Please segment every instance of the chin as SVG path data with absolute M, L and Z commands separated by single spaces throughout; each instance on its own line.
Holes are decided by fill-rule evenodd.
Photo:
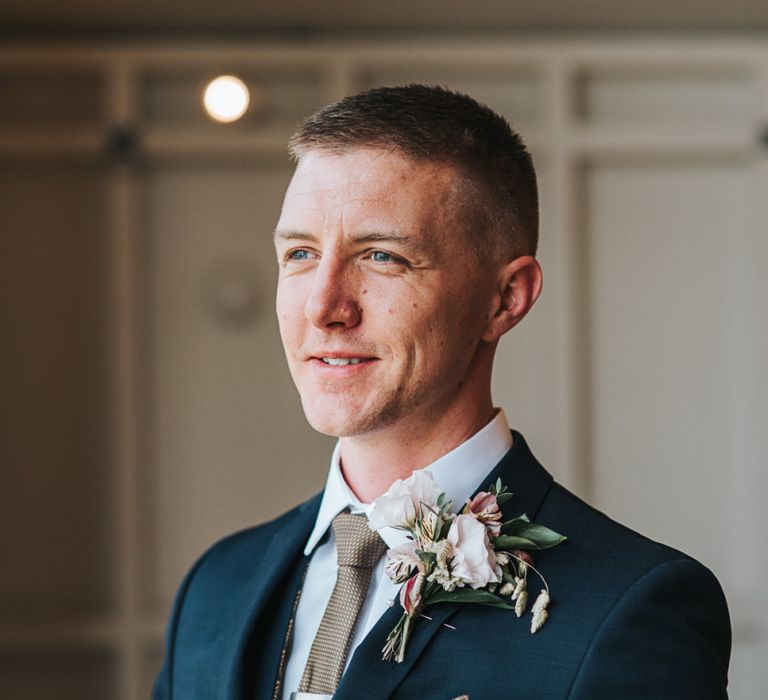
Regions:
M 322 434 L 337 438 L 348 437 L 368 432 L 364 427 L 359 425 L 355 421 L 335 420 L 330 420 L 325 417 L 316 419 L 307 415 L 307 419 L 311 427 L 316 431 Z
M 360 414 L 351 409 L 344 409 L 336 405 L 330 405 L 330 402 L 319 402 L 315 400 L 310 403 L 302 402 L 306 419 L 312 428 L 320 433 L 334 437 L 344 437 L 355 433 L 355 423 L 360 422 Z
M 317 432 L 337 438 L 354 436 L 372 432 L 381 427 L 381 417 L 360 407 L 332 405 L 328 402 L 317 403 L 313 401 L 313 405 L 303 404 L 305 416 L 311 427 Z

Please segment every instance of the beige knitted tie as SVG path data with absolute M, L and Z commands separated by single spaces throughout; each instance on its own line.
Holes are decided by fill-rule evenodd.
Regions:
M 386 550 L 387 546 L 378 534 L 370 529 L 366 516 L 341 512 L 332 523 L 338 555 L 338 568 L 337 579 L 311 648 L 309 657 L 299 687 L 300 692 L 332 695 L 335 691 L 343 672 L 347 655 L 359 613 L 366 596 L 373 568 Z

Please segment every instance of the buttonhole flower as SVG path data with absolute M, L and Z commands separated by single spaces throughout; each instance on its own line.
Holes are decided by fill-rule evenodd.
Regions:
M 436 484 L 431 472 L 417 469 L 408 479 L 395 481 L 387 492 L 376 500 L 369 511 L 369 526 L 374 530 L 390 527 L 408 531 L 408 541 L 387 551 L 386 573 L 393 582 L 402 584 L 398 598 L 404 613 L 388 636 L 382 652 L 384 660 L 403 661 L 413 626 L 427 606 L 440 602 L 481 604 L 514 611 L 518 617 L 524 615 L 528 600 L 527 582 L 530 569 L 542 580 L 544 587 L 532 607 L 531 633 L 537 632 L 548 618 L 549 586 L 535 566 L 530 551 L 557 546 L 566 538 L 541 525 L 531 522 L 525 514 L 503 523 L 500 505 L 513 497 L 499 480 L 467 501 L 459 514 L 451 512 L 451 502 Z

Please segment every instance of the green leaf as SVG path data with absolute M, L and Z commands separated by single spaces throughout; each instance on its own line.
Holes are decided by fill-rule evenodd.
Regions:
M 503 531 L 506 535 L 523 538 L 535 543 L 537 549 L 545 549 L 553 547 L 563 542 L 566 538 L 558 533 L 542 525 L 530 522 L 520 519 L 516 519 L 504 524 Z
M 531 522 L 526 514 L 521 515 L 508 521 L 503 522 L 500 526 L 500 530 L 501 534 L 515 534 L 515 528 L 519 526 L 518 523 L 526 523 Z
M 498 495 L 497 496 L 497 503 L 500 505 L 508 501 L 513 498 L 513 494 L 510 492 L 504 492 Z
M 534 550 L 541 549 L 535 542 L 524 537 L 513 535 L 500 535 L 500 536 L 492 539 L 492 543 L 495 549 L 513 549 Z
M 474 603 L 507 609 L 514 609 L 515 606 L 510 604 L 503 599 L 483 589 L 462 588 L 458 588 L 450 592 L 441 589 L 423 600 L 428 605 L 441 602 L 452 603 Z
M 495 486 L 495 493 L 498 494 L 502 491 L 503 487 L 500 476 L 499 478 L 498 476 Z

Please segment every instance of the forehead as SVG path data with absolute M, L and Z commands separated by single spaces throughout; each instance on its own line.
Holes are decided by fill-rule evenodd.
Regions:
M 456 178 L 453 169 L 446 164 L 417 161 L 397 152 L 375 149 L 358 149 L 339 153 L 320 150 L 309 151 L 301 157 L 286 194 L 281 217 L 281 226 L 289 219 L 293 222 L 321 217 L 325 220 L 342 218 L 349 223 L 386 218 L 390 224 L 413 225 L 420 220 L 442 218 L 448 214 L 454 196 Z

